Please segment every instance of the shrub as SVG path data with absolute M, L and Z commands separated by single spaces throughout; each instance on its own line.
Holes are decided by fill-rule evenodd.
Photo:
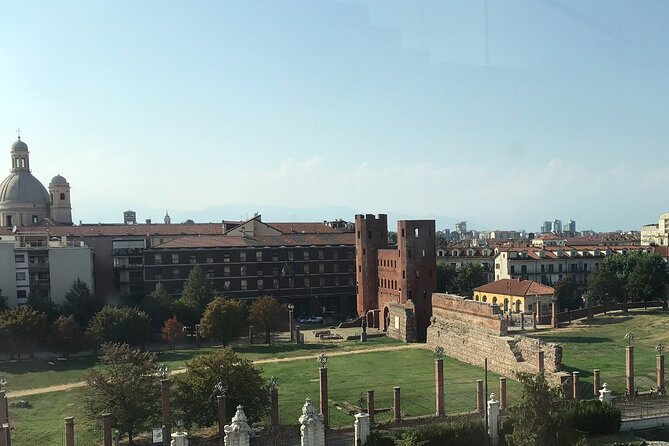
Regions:
M 484 444 L 485 438 L 485 429 L 483 421 L 479 419 L 473 420 L 460 420 L 453 422 L 441 424 L 433 424 L 424 426 L 405 432 L 396 444 L 400 444 L 404 446 L 440 446 L 444 445 L 455 446 L 467 446 L 480 444 Z
M 611 404 L 604 404 L 596 400 L 590 400 L 588 401 L 570 401 L 563 410 L 564 425 L 571 428 L 586 432 L 591 435 L 596 435 L 613 434 L 618 432 L 622 422 L 620 410 Z

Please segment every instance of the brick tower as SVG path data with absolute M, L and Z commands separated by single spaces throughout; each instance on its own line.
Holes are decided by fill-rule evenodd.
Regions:
M 388 248 L 387 218 L 386 214 L 379 214 L 377 218 L 371 214 L 364 215 L 358 214 L 355 218 L 356 242 L 356 270 L 357 292 L 357 311 L 359 316 L 364 316 L 364 312 L 374 309 L 378 309 L 378 249 Z

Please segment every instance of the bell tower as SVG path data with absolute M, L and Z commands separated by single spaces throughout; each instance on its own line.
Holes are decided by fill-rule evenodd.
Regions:
M 19 135 L 18 140 L 13 144 L 11 148 L 12 168 L 11 172 L 14 173 L 26 172 L 30 172 L 29 161 L 29 153 L 28 146 L 21 140 Z
M 66 179 L 60 175 L 56 175 L 51 181 L 49 185 L 49 192 L 51 201 L 50 214 L 51 219 L 55 222 L 67 225 L 72 225 L 70 190 L 70 186 Z

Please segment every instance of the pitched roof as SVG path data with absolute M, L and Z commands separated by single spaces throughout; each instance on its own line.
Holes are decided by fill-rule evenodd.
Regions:
M 174 239 L 153 247 L 152 249 L 177 249 L 200 248 L 245 247 L 286 246 L 298 246 L 355 245 L 355 234 L 349 232 L 345 233 L 339 232 L 340 233 L 316 234 L 287 234 L 276 236 L 227 236 L 223 235 L 217 236 L 185 236 Z
M 476 291 L 498 294 L 503 294 L 517 296 L 550 295 L 554 295 L 556 291 L 552 287 L 541 284 L 537 282 L 526 280 L 521 281 L 512 279 L 501 279 L 494 282 L 483 285 L 474 289 Z

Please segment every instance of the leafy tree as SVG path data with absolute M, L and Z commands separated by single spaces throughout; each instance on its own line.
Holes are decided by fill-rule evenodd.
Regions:
M 75 320 L 73 315 L 65 316 L 61 316 L 52 323 L 51 332 L 51 340 L 53 348 L 62 353 L 63 357 L 69 357 L 71 353 L 82 350 L 85 346 L 85 336 L 79 325 Z
M 191 306 L 180 299 L 173 302 L 172 307 L 172 313 L 185 325 L 192 328 L 198 323 L 201 317 L 202 313 L 198 309 Z
M 51 300 L 35 283 L 31 283 L 31 290 L 27 299 L 27 305 L 37 311 L 44 313 L 49 321 L 53 321 L 58 315 L 58 307 Z
M 457 275 L 454 282 L 458 289 L 460 294 L 469 297 L 473 297 L 473 289 L 486 283 L 487 283 L 487 278 L 486 273 L 483 269 L 480 264 L 469 264 L 464 266 L 458 270 Z
M 93 315 L 101 309 L 101 305 L 96 300 L 87 284 L 79 279 L 72 283 L 70 290 L 66 293 L 64 303 L 62 306 L 62 313 L 66 315 L 73 314 L 76 321 L 81 326 L 86 326 Z
M 582 306 L 582 297 L 581 299 L 582 290 L 572 276 L 567 276 L 558 281 L 554 286 L 555 292 L 555 297 L 559 310 L 573 310 Z
M 202 426 L 208 426 L 214 424 L 217 418 L 216 411 L 214 387 L 220 382 L 225 388 L 228 401 L 228 407 L 235 407 L 241 404 L 244 408 L 245 413 L 251 422 L 260 420 L 269 410 L 269 392 L 260 370 L 254 366 L 252 362 L 240 356 L 230 348 L 226 347 L 213 353 L 198 356 L 186 365 L 186 372 L 175 377 L 175 405 L 177 410 L 187 426 L 195 424 Z
M 457 292 L 454 284 L 457 273 L 455 267 L 450 265 L 446 262 L 442 261 L 437 261 L 436 270 L 437 292 L 448 292 L 452 293 Z
M 100 366 L 90 371 L 86 378 L 87 386 L 84 401 L 84 409 L 87 416 L 92 420 L 99 420 L 100 413 L 109 412 L 112 416 L 113 424 L 128 435 L 128 445 L 134 445 L 133 437 L 137 432 L 150 428 L 155 420 L 159 411 L 158 405 L 160 400 L 159 381 L 155 374 L 157 366 L 154 354 L 131 349 L 127 344 L 103 344 L 102 349 L 103 353 Z
M 0 313 L 0 337 L 3 341 L 3 348 L 6 348 L 10 355 L 10 359 L 14 359 L 14 355 L 18 353 L 19 359 L 22 352 L 28 352 L 31 359 L 34 357 L 34 352 L 43 341 L 46 333 L 47 325 L 47 319 L 45 314 L 28 307 L 24 308 L 20 307 L 16 307 Z
M 128 307 L 115 308 L 111 307 L 105 307 L 94 315 L 88 326 L 88 335 L 99 345 L 105 343 L 126 343 L 132 345 L 144 345 L 149 340 L 150 334 L 150 322 L 148 316 L 140 310 L 134 308 Z
M 184 327 L 182 323 L 175 317 L 177 316 L 173 316 L 169 319 L 165 320 L 164 324 L 161 330 L 162 335 L 163 339 L 167 342 L 172 349 L 175 349 L 176 342 L 185 338 Z
M 283 306 L 274 298 L 270 296 L 263 296 L 254 301 L 250 308 L 249 315 L 249 321 L 257 332 L 265 333 L 265 343 L 271 344 L 271 333 L 279 330 L 283 328 L 287 322 L 288 314 L 287 307 Z
M 199 266 L 195 265 L 192 269 L 184 285 L 180 300 L 185 304 L 197 310 L 201 314 L 212 299 L 214 295 L 213 291 L 213 287 L 210 281 Z
M 625 294 L 624 286 L 618 276 L 602 263 L 589 275 L 587 283 L 587 289 L 591 299 L 595 303 L 604 304 L 616 301 L 622 301 Z
M 0 288 L 0 312 L 7 310 L 9 308 L 8 303 L 8 299 L 4 296 L 2 295 L 2 291 Z
M 393 245 L 397 243 L 398 235 L 397 237 L 397 232 L 393 231 L 388 231 L 388 243 Z
M 558 446 L 564 444 L 558 440 L 558 434 L 562 429 L 562 425 L 559 407 L 560 394 L 559 389 L 550 387 L 543 373 L 535 375 L 524 373 L 518 373 L 518 378 L 523 387 L 520 403 L 509 408 L 510 416 L 513 432 L 505 436 L 508 446 Z
M 200 323 L 200 334 L 205 338 L 216 342 L 220 342 L 226 345 L 231 341 L 240 336 L 247 325 L 246 318 L 246 308 L 240 301 L 218 297 L 207 305 Z
M 638 257 L 637 261 L 632 270 L 628 275 L 626 287 L 630 298 L 635 301 L 666 300 L 667 274 L 666 269 L 666 265 L 662 257 L 656 254 L 646 254 Z
M 154 291 L 148 296 L 143 299 L 140 304 L 140 308 L 150 317 L 153 328 L 160 328 L 164 322 L 172 316 L 172 299 L 171 299 L 162 283 L 158 283 Z

